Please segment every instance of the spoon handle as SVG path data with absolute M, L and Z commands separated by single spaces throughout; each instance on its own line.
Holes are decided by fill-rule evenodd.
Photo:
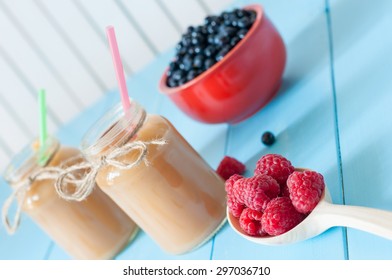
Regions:
M 388 239 L 392 239 L 392 212 L 371 208 L 357 206 L 339 205 L 325 203 L 322 211 L 324 218 L 324 222 L 328 223 L 331 227 L 336 226 L 343 226 L 357 229 L 371 233 Z

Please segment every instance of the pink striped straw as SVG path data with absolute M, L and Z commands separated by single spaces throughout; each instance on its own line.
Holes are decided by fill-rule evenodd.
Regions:
M 106 29 L 111 52 L 112 54 L 112 58 L 113 62 L 120 91 L 121 100 L 124 112 L 128 112 L 129 108 L 130 108 L 130 104 L 128 92 L 125 80 L 123 67 L 121 59 L 115 34 L 114 27 L 109 25 Z

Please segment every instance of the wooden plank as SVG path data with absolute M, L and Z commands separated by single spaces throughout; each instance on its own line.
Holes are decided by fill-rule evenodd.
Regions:
M 284 18 L 289 18 L 290 11 L 282 9 L 278 18 L 274 18 L 279 12 L 276 5 L 270 17 L 273 22 L 281 26 L 282 34 L 287 43 L 288 57 L 288 62 L 280 92 L 276 98 L 250 119 L 229 128 L 228 145 L 227 154 L 233 156 L 246 164 L 247 168 L 246 176 L 252 176 L 257 160 L 263 155 L 269 153 L 276 153 L 284 155 L 296 166 L 311 168 L 323 174 L 331 192 L 333 199 L 336 203 L 341 203 L 342 196 L 338 178 L 338 162 L 336 150 L 334 133 L 332 89 L 330 76 L 328 38 L 327 27 L 324 12 L 324 1 L 318 1 L 317 7 L 311 6 L 316 17 L 308 18 L 302 16 L 310 11 L 306 9 L 296 9 L 296 17 L 302 19 L 289 27 L 285 25 L 294 22 L 278 20 Z M 226 226 L 216 237 L 213 255 L 215 259 L 345 259 L 345 250 L 342 228 L 336 228 L 310 240 L 287 246 L 268 246 L 256 245 L 238 236 L 230 227 Z M 277 137 L 276 143 L 270 147 L 264 146 L 261 142 L 261 135 L 266 131 L 272 131 Z M 297 1 L 299 6 L 305 6 L 312 1 Z M 317 42 L 317 49 L 303 42 Z M 289 34 L 291 39 L 286 40 Z M 309 58 L 304 60 L 305 55 Z
M 185 32 L 187 27 L 191 25 L 198 25 L 203 24 L 204 18 L 207 14 L 196 0 L 180 1 L 182 0 L 159 0 L 164 4 L 167 9 L 176 20 L 181 27 L 183 32 Z M 179 37 L 178 39 L 177 41 L 179 41 Z
M 4 147 L 4 144 L 2 143 L 0 143 L 0 170 L 4 170 L 4 169 L 8 163 L 10 159 L 10 154 L 9 149 L 8 147 Z M 4 141 L 1 137 L 0 139 L 0 142 Z
M 37 112 L 38 104 L 34 96 L 26 86 L 12 70 L 0 54 L 0 72 L 2 76 L 2 86 L 7 90 L 7 94 L 2 94 L 2 99 L 6 100 L 6 106 L 9 106 L 9 109 L 21 119 L 25 125 L 21 128 L 30 127 L 30 134 L 33 133 L 34 135 L 37 133 L 38 125 L 38 120 Z M 48 120 L 48 130 L 53 132 L 58 128 L 50 118 Z M 9 134 L 8 141 L 12 141 L 13 135 Z
M 199 2 L 199 5 L 205 6 L 204 10 L 211 13 L 218 14 L 228 7 L 229 6 L 233 4 L 233 3 L 236 4 L 238 3 L 240 5 L 244 3 L 242 2 L 249 2 L 247 1 L 242 1 L 224 0 L 200 0 L 196 1 Z
M 392 211 L 392 190 L 390 184 L 390 167 L 392 163 L 392 151 L 390 147 L 390 140 L 392 136 L 391 112 L 392 96 L 392 83 L 390 76 L 392 69 L 392 38 L 384 34 L 390 34 L 392 5 L 391 1 L 361 1 L 361 5 L 357 5 L 356 1 L 348 0 L 344 1 L 331 1 L 330 9 L 332 25 L 336 90 L 339 121 L 341 152 L 346 204 L 377 208 Z M 350 259 L 392 259 L 392 242 L 388 240 L 357 230 L 348 229 L 348 250 Z M 351 20 L 346 20 L 349 12 Z
M 7 143 L 7 147 L 9 147 L 12 152 L 15 153 L 19 152 L 29 141 L 28 136 L 15 122 L 5 109 L 0 104 L 0 119 L 1 117 L 0 126 L 0 130 L 6 132 L 2 135 L 2 139 Z
M 142 1 L 132 0 L 134 1 L 129 1 L 119 0 L 118 2 L 122 3 L 122 5 L 142 30 L 159 52 L 163 52 L 174 45 L 179 38 L 178 33 L 173 25 L 163 11 L 159 6 L 156 1 L 152 0 Z
M 116 4 L 115 1 L 105 0 L 100 1 L 98 6 L 95 1 L 85 0 L 78 1 L 85 11 L 89 13 L 92 19 L 101 31 L 101 35 L 105 36 L 105 28 L 109 25 L 113 25 L 115 28 L 119 47 L 122 58 L 133 71 L 136 71 L 140 69 L 154 58 L 154 54 L 140 36 L 136 30 L 128 20 L 124 14 Z
M 29 81 L 36 91 L 41 88 L 45 88 L 48 94 L 47 103 L 49 108 L 54 111 L 61 122 L 65 122 L 71 119 L 78 111 L 82 107 L 78 107 L 79 101 L 71 99 L 68 93 L 57 81 L 50 71 L 30 47 L 28 43 L 2 11 L 0 11 L 0 32 L 4 41 L 8 43 L 3 44 L 3 51 L 7 53 L 12 61 Z M 9 92 L 9 89 L 5 88 L 4 87 L 3 92 Z M 37 108 L 32 107 L 31 110 L 37 110 Z
M 113 70 L 113 65 L 110 54 L 105 41 L 101 40 L 101 37 L 97 34 L 84 16 L 75 4 L 71 1 L 63 1 L 58 3 L 48 0 L 41 0 L 42 5 L 54 16 L 64 33 L 69 39 L 71 44 L 73 44 L 80 54 L 94 71 L 97 77 L 106 89 L 110 89 L 116 87 L 116 81 Z M 97 94 L 95 99 L 90 101 L 92 102 L 96 100 L 101 96 Z
M 92 101 L 105 90 L 99 86 L 83 64 L 69 47 L 53 24 L 41 10 L 34 1 L 29 1 L 25 3 L 17 1 L 8 1 L 4 2 L 3 6 L 8 8 L 7 12 L 12 14 L 17 20 L 24 31 L 24 36 L 29 36 L 36 46 L 45 56 L 47 60 L 51 63 L 77 95 L 83 103 L 84 107 L 90 105 Z

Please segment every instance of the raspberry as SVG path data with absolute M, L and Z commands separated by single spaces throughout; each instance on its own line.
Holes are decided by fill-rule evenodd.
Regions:
M 296 171 L 291 174 L 287 180 L 287 184 L 292 202 L 293 205 L 298 212 L 305 214 L 311 212 L 318 203 L 324 190 L 325 186 L 324 179 L 322 175 L 314 171 L 305 170 L 307 171 L 300 172 Z
M 290 197 L 289 190 L 287 186 L 287 185 L 282 188 L 279 196 L 284 197 Z
M 227 205 L 229 209 L 229 211 L 234 217 L 239 218 L 241 214 L 245 208 L 245 205 L 238 202 L 233 197 L 229 196 L 227 198 Z
M 228 196 L 231 196 L 232 194 L 232 190 L 235 182 L 239 179 L 243 178 L 243 176 L 236 174 L 235 174 L 230 177 L 230 178 L 226 180 L 225 185 L 225 189 Z
M 249 235 L 254 236 L 261 236 L 266 235 L 263 229 L 261 224 L 262 216 L 263 215 L 261 212 L 247 208 L 243 210 L 239 219 L 239 223 L 241 228 Z
M 219 165 L 216 172 L 225 180 L 229 179 L 232 175 L 237 174 L 238 174 L 242 175 L 245 171 L 245 165 L 240 162 L 234 158 L 233 157 L 225 156 Z
M 290 174 L 294 171 L 294 168 L 289 160 L 280 155 L 274 154 L 267 154 L 260 158 L 257 163 L 254 171 L 255 175 L 261 174 L 265 174 L 270 176 L 276 180 L 282 189 L 283 189 L 286 184 L 287 179 Z
M 277 197 L 270 202 L 267 206 L 263 214 L 261 222 L 263 230 L 268 234 L 273 236 L 281 234 L 288 231 L 300 223 L 304 218 L 306 216 L 296 211 L 296 210 L 288 197 Z
M 271 199 L 277 197 L 280 191 L 278 183 L 271 177 L 267 175 L 262 174 L 248 178 L 243 178 L 239 179 L 234 183 L 232 191 L 233 195 L 239 203 L 243 203 L 248 207 L 254 210 L 260 211 L 264 210 L 268 203 Z
M 225 188 L 227 195 L 227 205 L 231 214 L 238 219 L 246 205 L 243 204 L 238 202 L 235 198 L 233 194 L 233 187 L 235 182 L 240 179 L 244 177 L 242 176 L 237 174 L 233 174 L 230 178 L 226 180 L 225 184 Z

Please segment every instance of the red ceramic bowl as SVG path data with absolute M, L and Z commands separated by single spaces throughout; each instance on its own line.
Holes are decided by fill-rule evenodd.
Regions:
M 199 121 L 207 123 L 237 123 L 249 117 L 258 111 L 274 97 L 279 89 L 286 60 L 286 52 L 283 40 L 276 29 L 266 16 L 263 9 L 260 5 L 251 5 L 243 8 L 256 11 L 257 17 L 251 28 L 243 39 L 220 61 L 194 79 L 180 86 L 171 88 L 166 85 L 167 76 L 165 71 L 159 82 L 159 90 L 166 95 L 182 110 L 191 117 Z

